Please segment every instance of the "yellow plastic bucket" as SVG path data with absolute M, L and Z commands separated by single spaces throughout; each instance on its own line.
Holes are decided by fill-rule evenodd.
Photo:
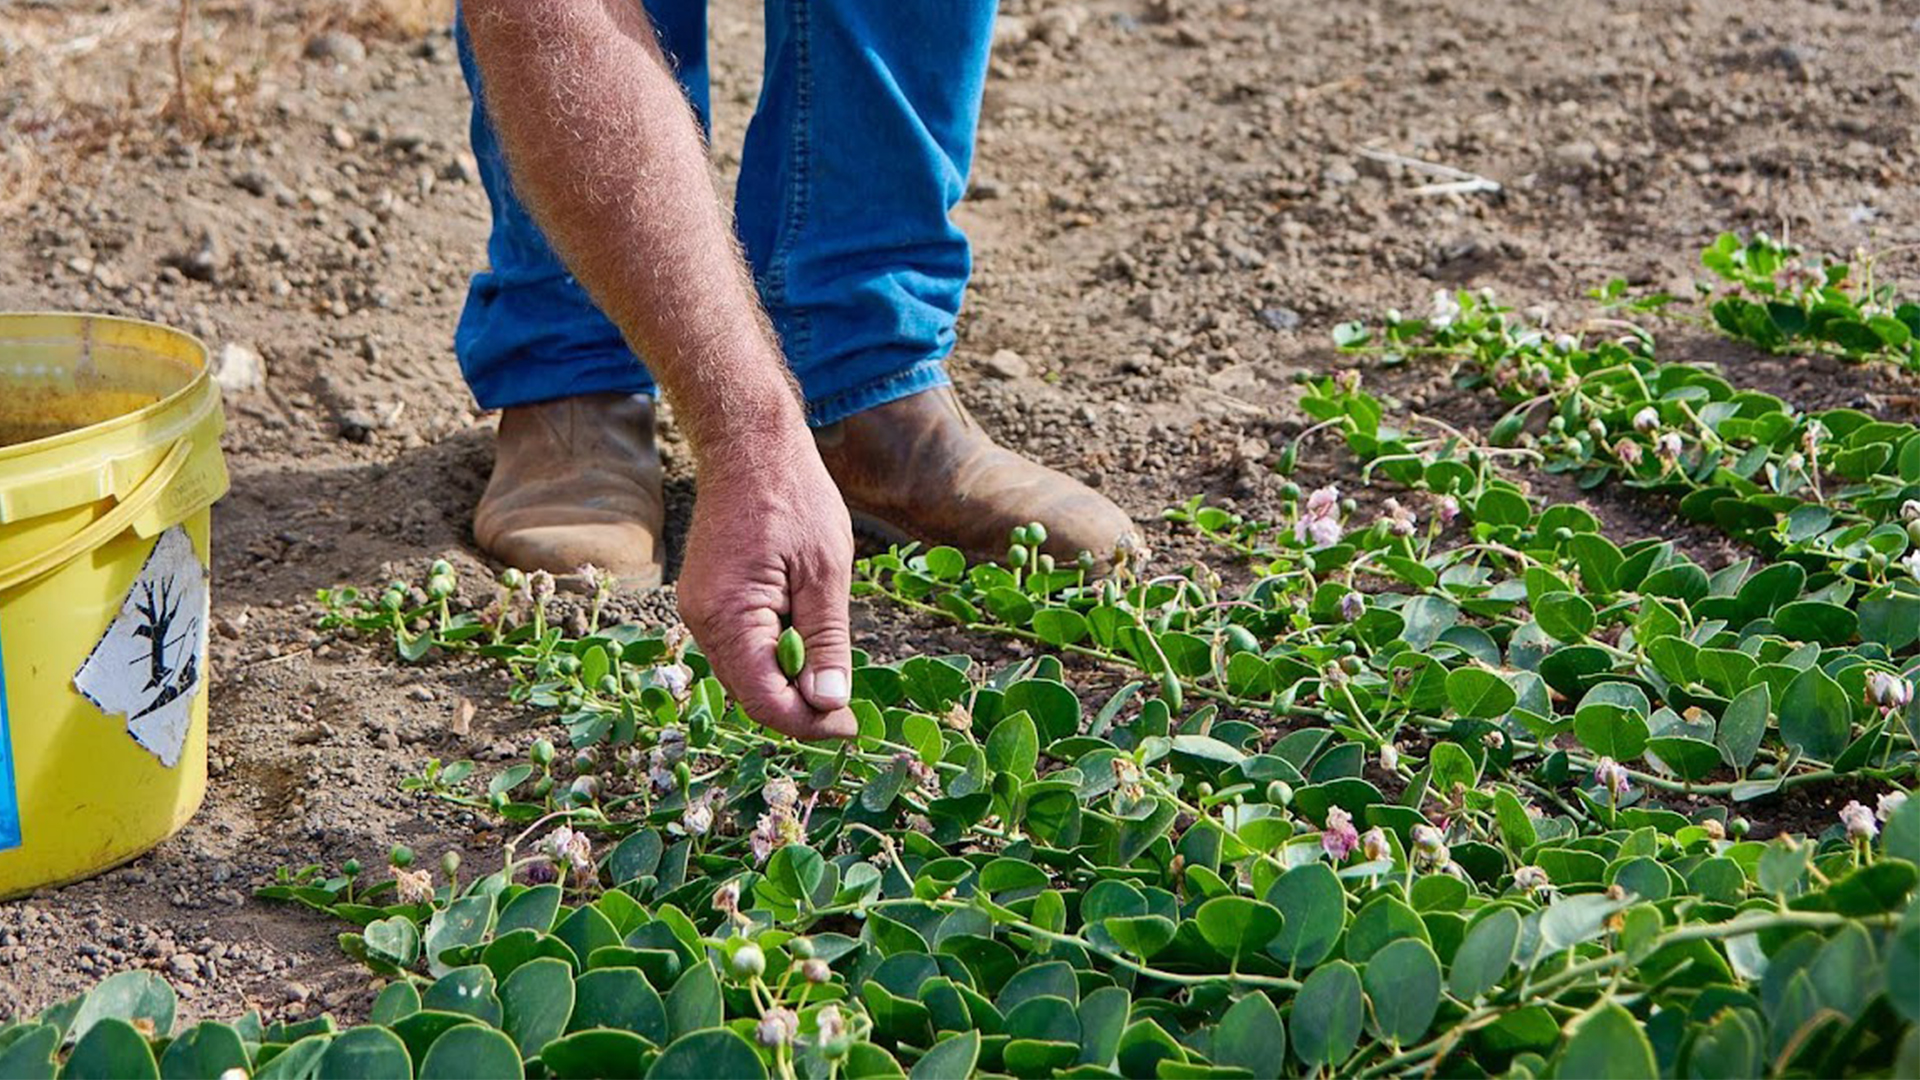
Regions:
M 182 827 L 200 805 L 206 785 L 207 642 L 210 506 L 228 487 L 219 443 L 224 421 L 202 343 L 178 331 L 136 320 L 67 314 L 0 314 L 0 713 L 0 898 L 98 873 L 142 853 Z

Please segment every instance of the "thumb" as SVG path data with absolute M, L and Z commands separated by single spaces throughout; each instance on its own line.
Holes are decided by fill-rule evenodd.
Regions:
M 812 707 L 824 713 L 845 710 L 851 699 L 851 672 L 852 662 L 849 623 L 850 568 L 836 563 L 795 582 L 790 600 L 790 620 L 806 645 L 806 662 L 797 682 L 800 692 Z

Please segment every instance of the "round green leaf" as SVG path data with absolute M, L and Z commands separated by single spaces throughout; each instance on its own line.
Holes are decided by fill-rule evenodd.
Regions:
M 909 1074 L 911 1080 L 966 1080 L 973 1075 L 981 1049 L 981 1035 L 976 1029 L 951 1035 L 937 1043 L 916 1063 Z
M 1802 749 L 1809 757 L 1829 763 L 1845 749 L 1850 731 L 1851 700 L 1838 683 L 1819 667 L 1812 666 L 1799 673 L 1787 687 L 1780 701 L 1778 720 L 1780 737 L 1788 746 Z
M 174 1020 L 177 1000 L 173 989 L 162 977 L 151 971 L 137 970 L 117 973 L 106 978 L 88 992 L 67 1030 L 66 1039 L 75 1040 L 84 1037 L 92 1026 L 101 1019 L 112 1018 L 129 1021 L 147 1021 L 156 1035 L 170 1034 Z
M 1065 684 L 1049 679 L 1028 679 L 1014 684 L 1006 689 L 1003 700 L 1003 716 L 1025 712 L 1032 718 L 1041 742 L 1049 743 L 1075 735 L 1080 725 L 1081 707 L 1077 696 Z
M 1649 739 L 1646 749 L 1676 776 L 1683 780 L 1696 782 L 1706 778 L 1721 764 L 1721 752 L 1715 745 L 1699 739 L 1679 736 L 1667 736 Z
M 495 990 L 496 984 L 492 971 L 483 965 L 470 965 L 453 970 L 428 987 L 421 997 L 423 1010 L 459 1013 L 471 1016 L 491 1025 L 499 1025 L 502 1017 L 502 1007 Z
M 647 1072 L 647 1080 L 709 1080 L 714 1077 L 737 1078 L 741 1080 L 765 1080 L 768 1074 L 760 1057 L 746 1040 L 730 1029 L 715 1028 L 684 1035 L 665 1048 Z
M 1024 711 L 1002 718 L 990 732 L 985 749 L 988 766 L 996 773 L 1006 773 L 1018 779 L 1030 780 L 1034 777 L 1039 751 L 1038 733 L 1034 720 Z
M 1492 719 L 1505 715 L 1517 702 L 1517 695 L 1509 684 L 1493 672 L 1477 667 L 1464 667 L 1450 671 L 1446 678 L 1445 687 L 1450 704 L 1461 717 L 1479 719 Z
M 1219 1066 L 1244 1068 L 1257 1077 L 1276 1077 L 1281 1075 L 1285 1065 L 1286 1047 L 1285 1028 L 1281 1017 L 1272 1002 L 1264 993 L 1252 992 L 1243 997 L 1224 1013 L 1214 1030 L 1211 1059 Z
M 601 1027 L 635 1032 L 658 1044 L 666 1041 L 669 1029 L 665 1005 L 658 994 L 640 971 L 634 968 L 619 967 L 592 970 L 581 974 L 575 982 L 573 1014 L 568 1023 L 569 1032 Z
M 320 1059 L 315 1076 L 320 1080 L 411 1080 L 413 1073 L 412 1063 L 405 1046 L 393 1032 L 385 1028 L 368 1025 L 352 1028 L 333 1039 Z
M 1594 606 L 1582 596 L 1570 592 L 1558 591 L 1541 596 L 1533 607 L 1535 618 L 1541 629 L 1558 641 L 1572 643 L 1585 639 L 1597 625 Z
M 1821 601 L 1805 600 L 1786 604 L 1777 609 L 1772 616 L 1776 630 L 1786 638 L 1829 646 L 1842 646 L 1852 641 L 1859 629 L 1859 619 L 1853 610 L 1840 605 Z
M 1088 626 L 1085 618 L 1074 610 L 1062 607 L 1047 607 L 1036 611 L 1031 621 L 1032 631 L 1046 643 L 1057 648 L 1078 643 L 1087 636 Z
M 1143 959 L 1150 958 L 1168 945 L 1175 937 L 1178 926 L 1171 920 L 1159 915 L 1119 916 L 1106 918 L 1099 924 L 1121 949 Z
M 1214 949 L 1234 960 L 1263 950 L 1283 929 L 1283 915 L 1271 905 L 1236 895 L 1223 895 L 1207 901 L 1196 912 L 1195 921 L 1202 936 Z
M 1649 736 L 1649 729 L 1645 719 L 1623 707 L 1609 703 L 1594 702 L 1582 705 L 1575 714 L 1574 733 L 1582 745 L 1596 755 L 1610 757 L 1619 762 L 1633 762 L 1644 752 Z
M 463 1024 L 448 1031 L 433 1042 L 416 1072 L 418 1080 L 518 1080 L 525 1074 L 521 1058 L 511 1039 L 501 1031 L 477 1024 Z
M 1556 1075 L 1585 1080 L 1647 1080 L 1660 1075 L 1651 1046 L 1640 1022 L 1619 1005 L 1607 1003 L 1580 1019 L 1572 1031 L 1556 1065 Z
M 146 1038 L 126 1020 L 115 1016 L 103 1016 L 95 1019 L 73 1049 L 60 1075 L 65 1080 L 158 1080 L 158 1068 Z
M 1454 957 L 1448 980 L 1448 988 L 1454 996 L 1465 1002 L 1473 1002 L 1504 978 L 1514 959 L 1521 930 L 1521 918 L 1512 908 L 1498 907 L 1477 921 L 1468 931 Z
M 535 1057 L 546 1044 L 564 1033 L 575 1004 L 575 989 L 571 966 L 561 960 L 544 956 L 531 961 L 514 970 L 500 987 L 499 994 L 503 1009 L 502 1029 L 513 1039 L 525 1059 Z
M 238 1031 L 230 1025 L 208 1021 L 200 1023 L 173 1040 L 160 1060 L 159 1071 L 163 1080 L 201 1080 L 206 1077 L 218 1077 L 230 1069 L 248 1069 L 251 1063 L 244 1043 Z
M 1365 1010 L 1361 981 L 1353 966 L 1342 960 L 1318 967 L 1303 983 L 1295 998 L 1290 1029 L 1295 1055 L 1311 1067 L 1331 1067 L 1340 1064 L 1353 1052 L 1362 1030 Z
M 606 1029 L 590 1029 L 571 1034 L 548 1044 L 542 1051 L 541 1062 L 557 1080 L 638 1080 L 647 1074 L 642 1069 L 643 1058 L 654 1048 L 649 1041 L 631 1032 Z
M 1441 1000 L 1441 964 L 1427 942 L 1412 938 L 1402 938 L 1383 947 L 1367 961 L 1364 979 L 1365 990 L 1372 1003 L 1375 1023 L 1381 1036 L 1396 1045 L 1412 1044 L 1426 1033 L 1436 1014 Z
M 681 975 L 666 996 L 665 1004 L 671 1030 L 677 1038 L 718 1026 L 724 1022 L 724 1007 L 720 982 L 710 963 L 698 962 Z
M 10 1042 L 0 1043 L 0 1076 L 17 1077 L 21 1080 L 53 1080 L 56 1074 L 53 1056 L 61 1041 L 60 1030 L 49 1022 L 36 1025 L 30 1024 Z
M 1268 951 L 1278 959 L 1302 969 L 1316 965 L 1330 954 L 1346 922 L 1345 893 L 1334 871 L 1324 863 L 1316 862 L 1290 869 L 1270 887 L 1266 898 L 1283 916 L 1283 927 Z
M 1377 952 L 1393 941 L 1411 937 L 1425 942 L 1430 938 L 1425 923 L 1416 912 L 1405 903 L 1390 895 L 1379 895 L 1367 903 L 1355 917 L 1348 932 L 1343 956 L 1355 963 L 1365 963 Z

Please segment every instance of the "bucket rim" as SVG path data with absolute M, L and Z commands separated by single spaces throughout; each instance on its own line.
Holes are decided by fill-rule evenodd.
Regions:
M 7 340 L 8 324 L 18 321 L 50 319 L 78 319 L 84 326 L 107 323 L 156 331 L 188 345 L 198 367 L 180 388 L 144 406 L 95 423 L 35 439 L 0 447 L 0 463 L 48 451 L 61 449 L 152 420 L 197 395 L 211 385 L 210 352 L 206 343 L 194 334 L 157 321 L 126 316 L 59 310 L 21 311 L 0 309 L 0 343 Z

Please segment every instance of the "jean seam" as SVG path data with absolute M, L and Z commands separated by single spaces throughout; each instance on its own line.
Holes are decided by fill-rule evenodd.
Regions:
M 810 141 L 812 121 L 812 78 L 810 8 L 809 0 L 790 0 L 795 15 L 790 21 L 794 37 L 795 117 L 789 133 L 792 176 L 787 199 L 787 221 L 770 261 L 771 279 L 768 291 L 771 299 L 784 305 L 787 299 L 789 264 L 797 249 L 806 221 L 811 181 Z M 786 353 L 791 367 L 795 357 L 811 358 L 811 323 L 802 312 L 787 311 Z

